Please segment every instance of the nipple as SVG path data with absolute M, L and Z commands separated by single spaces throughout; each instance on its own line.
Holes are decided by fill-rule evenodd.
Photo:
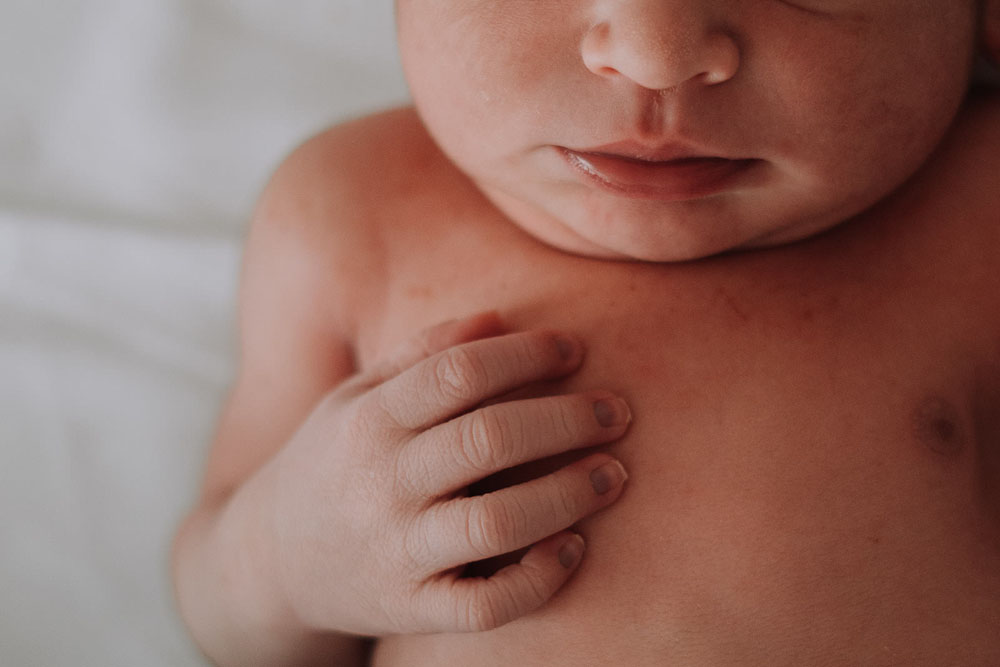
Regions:
M 913 413 L 914 432 L 920 442 L 936 453 L 951 459 L 959 457 L 965 448 L 966 440 L 958 410 L 952 403 L 938 396 L 933 396 L 924 400 Z

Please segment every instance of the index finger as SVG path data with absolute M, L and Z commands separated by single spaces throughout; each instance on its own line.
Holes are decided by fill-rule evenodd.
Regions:
M 530 383 L 554 379 L 566 375 L 578 367 L 583 357 L 583 346 L 576 338 L 550 330 L 534 330 L 475 341 L 447 349 L 423 361 L 376 388 L 380 405 L 400 427 L 411 430 L 423 430 L 470 410 L 487 400 L 505 394 Z

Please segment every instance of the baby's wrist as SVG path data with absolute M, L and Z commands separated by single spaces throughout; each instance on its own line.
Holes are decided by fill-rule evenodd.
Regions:
M 225 500 L 198 510 L 188 521 L 184 560 L 188 561 L 188 577 L 181 595 L 181 604 L 187 623 L 202 649 L 216 664 L 308 664 L 307 660 L 293 659 L 316 653 L 311 647 L 318 641 L 299 622 L 282 593 L 273 554 L 266 482 L 258 475 Z
M 273 508 L 265 469 L 260 471 L 221 506 L 216 514 L 211 541 L 220 576 L 224 578 L 221 584 L 225 605 L 235 620 L 250 633 L 262 632 L 271 635 L 305 638 L 309 631 L 299 620 L 281 585 L 280 566 L 276 554 Z
M 232 616 L 233 628 L 241 639 L 248 658 L 237 660 L 232 664 L 317 665 L 361 665 L 366 648 L 363 638 L 311 628 L 300 619 L 286 594 L 280 578 L 281 566 L 277 559 L 274 502 L 266 466 L 236 493 L 217 514 L 213 540 L 220 573 L 228 578 L 223 591 L 226 609 Z

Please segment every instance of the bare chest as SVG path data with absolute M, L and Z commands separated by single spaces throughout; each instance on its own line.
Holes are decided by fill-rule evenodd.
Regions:
M 568 256 L 515 238 L 486 239 L 478 249 L 463 239 L 440 239 L 432 252 L 415 254 L 395 276 L 375 323 L 362 335 L 361 362 L 365 364 L 415 331 L 444 319 L 496 308 L 512 330 L 547 326 L 576 333 L 588 346 L 584 368 L 561 385 L 534 388 L 538 393 L 602 387 L 620 394 L 632 405 L 636 428 L 615 448 L 653 470 L 689 465 L 708 471 L 713 463 L 769 464 L 789 482 L 788 470 L 804 471 L 814 462 L 820 476 L 831 477 L 853 461 L 870 471 L 878 458 L 906 459 L 908 474 L 955 479 L 983 463 L 977 455 L 997 436 L 996 400 L 1000 376 L 1000 273 L 974 265 L 960 243 L 950 248 L 934 240 L 899 242 L 874 230 L 856 229 L 792 247 L 725 257 L 699 263 L 667 266 L 595 261 Z
M 938 614 L 950 618 L 954 634 L 971 638 L 978 655 L 1000 655 L 1000 643 L 983 631 L 1000 620 L 1000 331 L 990 306 L 998 284 L 974 266 L 957 266 L 969 249 L 940 247 L 929 239 L 896 243 L 892 236 L 850 231 L 795 247 L 670 267 L 588 261 L 504 239 L 457 252 L 447 239 L 401 274 L 386 296 L 381 322 L 369 330 L 363 356 L 374 357 L 410 332 L 448 318 L 494 307 L 514 329 L 541 326 L 571 330 L 587 342 L 585 367 L 561 385 L 536 389 L 547 392 L 603 387 L 628 399 L 635 419 L 628 435 L 610 447 L 630 472 L 629 487 L 617 505 L 577 526 L 588 542 L 587 558 L 576 577 L 541 611 L 493 632 L 474 636 L 405 638 L 382 643 L 383 664 L 392 664 L 393 646 L 437 656 L 435 664 L 458 664 L 472 653 L 534 664 L 593 663 L 604 650 L 609 665 L 631 652 L 631 664 L 669 664 L 667 657 L 689 656 L 685 664 L 766 664 L 778 645 L 801 657 L 854 649 L 871 664 L 930 650 L 906 638 Z M 480 483 L 479 493 L 537 476 L 566 461 L 556 458 L 502 473 Z M 858 638 L 858 618 L 867 618 L 878 637 Z M 821 609 L 813 625 L 800 619 Z

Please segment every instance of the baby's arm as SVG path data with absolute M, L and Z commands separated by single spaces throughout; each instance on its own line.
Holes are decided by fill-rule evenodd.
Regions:
M 359 285 L 337 267 L 353 258 L 331 255 L 361 245 L 336 218 L 351 215 L 343 205 L 327 209 L 303 193 L 303 184 L 322 175 L 321 189 L 337 188 L 338 179 L 323 165 L 310 163 L 311 148 L 284 165 L 265 195 L 247 245 L 241 297 L 242 356 L 239 376 L 224 413 L 208 465 L 202 498 L 174 540 L 174 572 L 181 611 L 204 651 L 221 664 L 362 664 L 365 646 L 361 637 L 392 633 L 485 630 L 509 621 L 543 604 L 571 574 L 581 554 L 562 550 L 572 542 L 583 547 L 564 529 L 617 499 L 624 477 L 619 473 L 604 483 L 593 472 L 611 460 L 607 454 L 593 454 L 540 479 L 468 499 L 461 491 L 473 481 L 522 462 L 617 439 L 627 427 L 627 408 L 604 391 L 495 403 L 491 401 L 520 387 L 574 372 L 582 357 L 580 345 L 558 345 L 554 332 L 535 331 L 502 335 L 495 314 L 446 324 L 412 338 L 399 352 L 360 374 L 353 367 L 349 331 L 354 320 L 350 292 Z M 521 561 L 484 580 L 459 578 L 462 564 L 533 546 Z
M 255 506 L 254 488 L 247 483 L 285 443 L 321 396 L 353 372 L 352 355 L 345 334 L 327 329 L 338 314 L 323 311 L 335 303 L 320 272 L 331 272 L 322 242 L 297 208 L 301 183 L 309 178 L 312 149 L 301 150 L 280 168 L 262 197 L 246 244 L 240 290 L 240 369 L 218 426 L 205 473 L 201 498 L 178 532 L 174 545 L 173 564 L 176 591 L 182 615 L 203 650 L 219 664 L 328 664 L 361 665 L 364 645 L 360 638 L 341 635 L 314 635 L 301 630 L 281 603 L 274 577 L 258 575 L 271 555 L 268 543 L 254 538 L 268 534 L 264 526 L 236 526 L 233 519 L 266 521 L 269 508 Z

